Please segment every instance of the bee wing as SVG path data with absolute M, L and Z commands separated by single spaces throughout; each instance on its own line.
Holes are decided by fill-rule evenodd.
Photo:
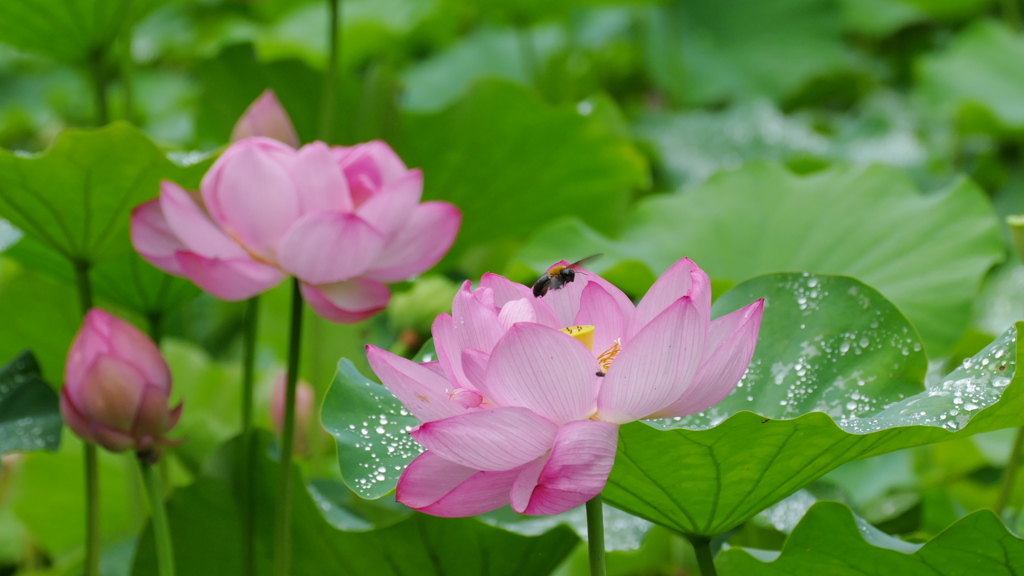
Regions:
M 584 258 L 575 262 L 568 267 L 574 269 L 576 269 L 581 267 L 585 264 L 592 262 L 597 259 L 603 255 L 602 253 L 598 253 Z

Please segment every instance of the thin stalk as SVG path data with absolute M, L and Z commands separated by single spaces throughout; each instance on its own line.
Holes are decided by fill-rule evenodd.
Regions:
M 146 461 L 144 455 L 140 454 L 138 461 L 146 489 L 150 506 L 153 534 L 155 540 L 158 571 L 158 576 L 174 576 L 175 572 L 173 548 L 169 526 L 164 505 L 163 496 L 159 479 L 154 467 Z
M 707 538 L 693 537 L 688 537 L 694 549 L 698 563 L 701 572 L 701 576 L 717 576 L 717 572 L 714 564 L 712 551 L 710 545 L 711 541 Z
M 296 392 L 299 367 L 302 325 L 303 301 L 298 280 L 293 278 L 293 289 L 286 389 L 285 413 L 280 445 L 280 469 L 278 482 L 277 515 L 275 524 L 276 534 L 275 575 L 280 576 L 289 576 L 290 568 L 291 465 L 294 445 Z
M 99 576 L 100 554 L 100 517 L 98 455 L 96 446 L 85 442 L 84 449 L 86 515 L 86 527 L 85 576 Z M 76 282 L 83 319 L 92 307 L 93 303 L 91 285 L 89 278 L 90 262 L 83 260 L 76 260 L 72 262 L 76 277 Z
M 591 576 L 606 576 L 606 569 L 602 497 L 598 495 L 586 503 L 586 508 L 589 560 Z
M 1001 517 L 1004 510 L 1009 502 L 1015 487 L 1017 471 L 1021 463 L 1022 449 L 1024 446 L 1024 426 L 1018 430 L 1008 462 L 1004 471 L 1001 488 L 995 506 L 995 513 Z
M 325 72 L 319 118 L 319 138 L 323 141 L 330 143 L 332 141 L 334 124 L 334 114 L 338 77 L 338 62 L 341 43 L 340 34 L 340 15 L 341 11 L 340 0 L 327 0 L 329 14 L 328 19 L 328 60 Z
M 91 54 L 89 60 L 90 73 L 93 85 L 96 120 L 96 126 L 103 126 L 109 123 L 109 112 L 107 88 L 107 77 L 104 67 L 104 51 L 101 49 L 96 49 Z
M 259 303 L 258 296 L 247 300 L 244 316 L 243 337 L 243 372 L 241 410 L 241 460 L 239 483 L 239 492 L 242 505 L 242 576 L 250 576 L 254 574 L 255 532 L 255 508 L 252 498 L 252 472 L 256 455 L 253 440 L 253 419 L 255 359 L 256 340 L 258 323 Z

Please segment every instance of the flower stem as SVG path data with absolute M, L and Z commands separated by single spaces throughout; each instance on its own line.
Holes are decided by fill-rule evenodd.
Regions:
M 100 536 L 98 455 L 96 446 L 86 442 L 84 446 L 84 452 L 86 515 L 86 539 L 85 576 L 99 576 L 100 546 Z M 72 265 L 75 272 L 77 289 L 82 316 L 85 317 L 93 305 L 91 285 L 89 278 L 90 263 L 86 260 L 73 260 Z
M 255 512 L 252 500 L 252 472 L 256 455 L 254 448 L 252 429 L 253 425 L 253 390 L 254 386 L 256 337 L 258 324 L 259 302 L 258 296 L 247 300 L 244 316 L 243 337 L 243 372 L 241 409 L 241 464 L 239 468 L 239 492 L 242 505 L 242 576 L 250 576 L 254 574 L 255 526 L 254 518 Z
M 698 563 L 701 572 L 701 576 L 717 576 L 717 572 L 714 564 L 712 551 L 710 546 L 711 540 L 703 537 L 687 536 L 694 549 Z
M 325 71 L 323 89 L 321 97 L 319 121 L 319 138 L 324 141 L 330 143 L 334 134 L 334 112 L 336 96 L 338 73 L 338 64 L 340 48 L 340 0 L 326 0 L 328 5 L 328 58 L 327 67 Z
M 590 571 L 591 576 L 606 576 L 606 570 L 603 516 L 603 503 L 600 494 L 586 503 L 586 509 Z
M 175 572 L 173 547 L 159 479 L 153 466 L 140 455 L 138 461 L 146 489 L 151 511 L 151 520 L 156 547 L 156 553 L 159 576 L 174 576 Z
M 1021 427 L 1017 432 L 1015 440 L 1009 456 L 1009 460 L 1003 474 L 1002 485 L 995 506 L 995 513 L 1001 517 L 1004 510 L 1009 502 L 1015 487 L 1017 471 L 1021 463 L 1022 449 L 1024 446 L 1024 427 Z
M 299 367 L 302 325 L 303 301 L 298 280 L 293 278 L 293 290 L 286 388 L 285 413 L 280 445 L 280 469 L 278 482 L 276 532 L 275 575 L 280 576 L 290 576 L 290 527 L 291 467 L 294 444 L 296 392 Z

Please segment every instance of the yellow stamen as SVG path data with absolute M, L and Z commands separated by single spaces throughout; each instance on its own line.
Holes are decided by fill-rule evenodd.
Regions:
M 598 356 L 597 361 L 601 368 L 602 372 L 607 372 L 616 356 L 621 352 L 621 339 L 616 339 L 612 345 Z
M 589 350 L 593 350 L 594 338 L 594 331 L 595 327 L 591 325 L 578 325 L 561 329 L 561 331 L 568 334 L 584 344 Z

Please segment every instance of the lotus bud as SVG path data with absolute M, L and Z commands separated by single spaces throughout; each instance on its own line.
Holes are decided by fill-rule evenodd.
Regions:
M 249 106 L 235 125 L 230 138 L 232 142 L 251 137 L 260 136 L 272 138 L 295 148 L 300 144 L 294 127 L 287 113 L 271 89 L 267 89 Z
M 60 407 L 63 418 L 73 432 L 87 442 L 99 445 L 113 452 L 132 450 L 149 463 L 155 463 L 161 455 L 162 445 L 172 443 L 165 436 L 176 424 L 181 414 L 181 405 L 170 410 L 171 375 L 165 360 L 152 340 L 132 325 L 99 309 L 91 309 L 70 348 L 66 364 L 65 381 L 60 400 Z

